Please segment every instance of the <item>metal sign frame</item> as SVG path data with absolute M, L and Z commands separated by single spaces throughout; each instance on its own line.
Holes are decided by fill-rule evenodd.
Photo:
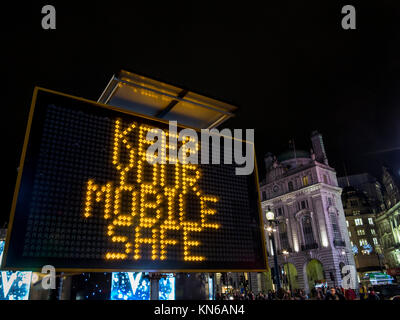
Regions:
M 35 87 L 33 94 L 23 146 L 18 173 L 11 210 L 2 264 L 1 268 L 5 270 L 23 270 L 40 272 L 41 268 L 22 267 L 17 268 L 7 266 L 7 260 L 9 245 L 13 228 L 14 219 L 21 183 L 24 167 L 25 159 L 29 141 L 38 92 L 41 91 L 87 103 L 97 107 L 103 108 L 138 117 L 166 124 L 168 124 L 168 121 L 140 114 L 113 106 L 100 103 L 90 100 L 78 97 L 52 90 L 40 87 Z M 259 228 L 262 252 L 262 257 L 265 268 L 257 269 L 171 269 L 160 269 L 152 270 L 148 269 L 122 268 L 117 269 L 113 268 L 56 268 L 57 272 L 79 273 L 82 272 L 141 272 L 139 271 L 168 273 L 175 272 L 264 272 L 269 270 L 266 253 L 265 240 L 265 234 L 263 226 L 263 221 L 260 197 L 257 166 L 255 156 L 254 157 L 254 175 L 257 193 L 257 207 L 259 214 Z M 193 129 L 199 132 L 200 130 L 196 128 L 192 128 L 182 125 L 178 125 L 178 128 L 188 128 Z M 253 144 L 253 153 L 254 151 L 254 143 L 241 140 L 244 142 Z

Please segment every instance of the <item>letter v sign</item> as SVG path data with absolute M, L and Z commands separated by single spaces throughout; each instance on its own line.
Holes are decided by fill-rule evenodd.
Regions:
M 137 273 L 135 278 L 133 278 L 133 272 L 129 272 L 128 275 L 131 285 L 133 294 L 136 294 L 136 291 L 139 284 L 140 279 L 142 275 L 142 272 L 139 272 Z
M 7 277 L 7 272 L 5 271 L 1 271 L 3 290 L 4 294 L 4 298 L 7 296 L 10 289 L 13 283 L 16 280 L 17 274 L 18 273 L 14 272 L 12 273 L 10 278 L 8 280 Z

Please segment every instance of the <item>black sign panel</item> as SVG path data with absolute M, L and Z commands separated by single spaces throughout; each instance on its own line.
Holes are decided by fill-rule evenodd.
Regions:
M 146 159 L 145 152 L 149 145 L 145 134 L 159 127 L 170 136 L 163 142 L 166 149 L 173 149 L 175 145 L 168 142 L 176 136 L 168 131 L 169 123 L 120 110 L 116 108 L 44 89 L 35 89 L 8 232 L 3 268 L 38 270 L 45 265 L 52 265 L 59 271 L 85 270 L 96 271 L 144 270 L 151 271 L 191 271 L 266 270 L 266 262 L 256 174 L 244 176 L 234 174 L 237 164 L 223 164 L 223 145 L 221 141 L 221 164 L 193 164 L 169 161 L 152 165 Z M 175 147 L 180 148 L 179 142 Z

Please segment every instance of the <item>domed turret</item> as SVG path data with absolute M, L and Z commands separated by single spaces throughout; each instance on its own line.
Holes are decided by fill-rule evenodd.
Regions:
M 283 153 L 279 155 L 277 159 L 281 164 L 290 169 L 293 168 L 303 165 L 309 164 L 312 160 L 311 159 L 311 154 L 308 152 L 304 150 L 288 150 Z

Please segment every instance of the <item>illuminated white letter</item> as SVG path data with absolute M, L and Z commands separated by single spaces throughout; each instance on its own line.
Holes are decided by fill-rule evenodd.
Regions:
M 183 164 L 198 164 L 198 137 L 196 131 L 192 129 L 185 129 L 180 131 L 178 140 L 184 142 L 179 150 L 178 155 L 179 161 Z
M 50 265 L 44 265 L 40 273 L 47 274 L 42 280 L 42 288 L 45 289 L 56 289 L 56 281 L 55 283 L 56 277 L 56 272 L 54 266 Z
M 245 141 L 246 149 L 245 148 L 246 153 L 243 158 L 242 151 L 242 147 L 243 143 L 242 138 L 242 129 L 234 129 L 234 158 L 237 165 L 245 164 L 245 167 L 239 167 L 235 169 L 237 175 L 248 175 L 252 173 L 254 169 L 254 129 L 246 129 L 246 143 Z
M 209 141 L 211 136 L 212 141 L 211 147 L 212 151 L 211 160 L 212 158 L 211 164 L 220 164 L 220 140 L 223 136 L 224 140 L 224 164 L 232 164 L 232 135 L 229 129 L 225 128 L 219 132 L 218 129 L 201 129 L 201 164 L 209 164 Z
M 10 289 L 14 281 L 16 280 L 17 274 L 16 272 L 13 272 L 10 277 L 10 279 L 7 279 L 7 273 L 6 271 L 2 271 L 1 273 L 3 285 L 4 297 L 6 297 L 9 292 Z
M 146 155 L 146 159 L 149 164 L 166 164 L 166 135 L 163 130 L 156 128 L 149 130 L 146 136 L 146 140 L 153 143 L 147 148 Z M 155 137 L 158 141 L 153 142 Z
M 54 6 L 50 5 L 45 5 L 44 7 L 43 5 L 41 12 L 42 14 L 46 14 L 42 19 L 41 24 L 43 29 L 56 29 L 56 11 Z
M 342 18 L 342 23 L 341 21 L 342 27 L 342 28 L 346 30 L 351 29 L 356 29 L 356 12 L 354 6 L 350 5 L 347 5 L 343 7 L 341 12 L 344 14 L 347 13 L 347 15 Z
M 342 287 L 347 290 L 347 289 L 351 288 L 352 289 L 356 289 L 356 270 L 355 266 L 351 265 L 346 265 L 342 268 L 341 273 L 344 274 L 345 274 L 342 280 Z
M 169 163 L 172 164 L 176 164 L 178 155 L 177 154 L 177 147 L 178 145 L 177 140 L 178 136 L 177 131 L 177 121 L 169 121 L 169 130 L 168 134 L 169 138 L 168 144 L 169 152 Z

